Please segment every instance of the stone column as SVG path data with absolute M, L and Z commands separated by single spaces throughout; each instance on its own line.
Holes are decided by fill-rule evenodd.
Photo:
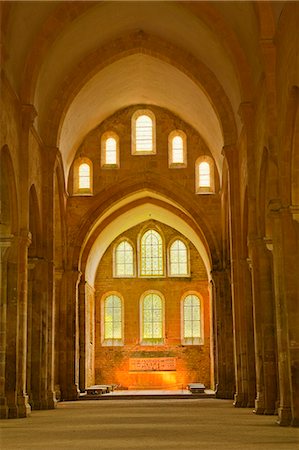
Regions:
M 18 283 L 19 288 L 18 303 L 18 339 L 17 378 L 17 397 L 18 417 L 26 417 L 30 412 L 30 406 L 28 402 L 28 396 L 26 393 L 26 367 L 27 345 L 27 285 L 28 279 L 27 270 L 28 248 L 31 242 L 29 232 L 23 229 L 21 236 L 18 239 L 18 251 L 19 255 L 18 268 L 18 274 L 19 278 Z
M 8 408 L 6 394 L 6 364 L 7 342 L 7 329 L 8 323 L 7 306 L 8 294 L 9 290 L 8 285 L 8 258 L 11 245 L 13 240 L 13 235 L 1 236 L 0 241 L 0 312 L 0 418 L 8 418 Z
M 8 415 L 9 418 L 25 417 L 29 415 L 30 411 L 30 407 L 26 390 L 26 369 L 27 347 L 27 257 L 28 247 L 30 243 L 30 234 L 24 230 L 20 236 L 14 236 L 11 241 L 11 246 L 8 251 L 6 266 L 6 280 L 3 281 L 7 283 L 6 294 L 6 330 L 5 337 L 6 341 L 5 380 L 5 393 Z
M 234 353 L 235 377 L 236 391 L 234 397 L 234 405 L 238 407 L 248 407 L 254 405 L 255 391 L 254 353 L 251 332 L 253 333 L 252 329 L 252 308 L 250 286 L 249 277 L 250 275 L 246 260 L 242 255 L 242 243 L 240 199 L 240 186 L 238 152 L 236 146 L 231 145 L 223 147 L 223 153 L 227 161 L 229 169 L 229 191 L 230 233 L 231 276 L 232 307 L 233 317 Z
M 272 256 L 263 239 L 259 238 L 249 241 L 250 264 L 252 276 L 254 315 L 255 347 L 256 378 L 257 390 L 257 396 L 255 402 L 255 412 L 258 414 L 274 414 L 278 395 L 277 388 L 277 370 L 276 347 L 275 331 L 274 310 L 274 293 L 272 283 L 272 267 L 271 260 Z
M 298 229 L 298 223 L 293 221 L 292 213 L 289 207 L 284 207 L 279 200 L 273 200 L 270 205 L 273 227 L 273 252 L 274 274 L 275 299 L 277 334 L 278 362 L 279 380 L 279 393 L 280 395 L 278 413 L 278 423 L 283 426 L 290 425 L 299 426 L 299 384 L 298 380 L 299 374 L 299 332 L 298 328 L 299 310 L 299 294 L 298 277 L 294 277 L 294 272 L 288 269 L 298 267 L 299 250 Z
M 229 280 L 229 275 L 225 269 L 221 270 L 213 270 L 211 274 L 212 278 L 213 302 L 213 317 L 214 337 L 215 369 L 215 381 L 217 389 L 216 398 L 232 399 L 235 391 L 234 368 L 233 335 L 232 308 L 231 301 L 231 294 Z
M 45 364 L 46 371 L 45 376 L 46 381 L 45 388 L 45 404 L 48 410 L 56 407 L 55 382 L 55 305 L 56 300 L 55 281 L 56 283 L 54 262 L 55 256 L 54 252 L 55 234 L 55 218 L 54 207 L 55 197 L 54 180 L 56 163 L 59 156 L 59 151 L 57 147 L 45 146 L 43 154 L 43 176 L 44 180 L 43 187 L 44 209 L 44 215 L 47 219 L 45 220 L 44 233 L 47 244 L 44 252 L 46 263 L 44 274 L 45 280 L 45 289 L 46 295 L 45 302 L 46 318 L 45 316 L 46 326 L 46 333 L 45 337 L 47 345 L 46 359 Z
M 47 304 L 46 303 L 47 313 L 46 323 L 47 353 L 47 366 L 46 380 L 47 378 L 46 387 L 46 399 L 47 409 L 52 409 L 56 407 L 56 401 L 54 389 L 54 355 L 55 351 L 54 346 L 55 330 L 54 326 L 55 310 L 55 289 L 54 282 L 55 284 L 54 271 L 54 265 L 52 261 L 47 261 L 47 275 L 48 287 L 47 292 L 48 294 L 46 298 Z
M 28 354 L 31 360 L 27 362 L 27 373 L 30 378 L 27 384 L 30 385 L 30 403 L 33 409 L 50 409 L 55 406 L 55 402 L 53 398 L 53 391 L 51 375 L 53 368 L 53 362 L 49 362 L 49 356 L 52 357 L 51 342 L 49 338 L 52 329 L 51 322 L 51 317 L 49 317 L 48 298 L 48 277 L 49 263 L 43 258 L 34 257 L 29 259 L 29 266 L 31 274 L 29 278 L 31 286 L 31 294 L 28 298 L 29 305 L 31 305 L 31 316 L 28 325 L 31 330 L 28 334 L 32 338 L 28 342 Z
M 87 356 L 86 347 L 88 343 L 86 340 L 86 323 L 87 319 L 86 312 L 85 284 L 85 280 L 82 278 L 79 284 L 78 291 L 79 318 L 79 386 L 80 392 L 84 392 L 86 387 L 87 362 L 86 358 Z
M 55 269 L 55 298 L 54 321 L 54 328 L 55 326 L 54 335 L 54 347 L 55 345 L 54 354 L 54 387 L 55 397 L 58 402 L 61 398 L 60 380 L 61 378 L 60 372 L 61 368 L 60 352 L 61 340 L 61 328 L 63 323 L 61 320 L 61 297 L 62 293 L 61 290 L 63 273 L 64 273 L 62 269 Z
M 60 353 L 61 357 L 61 387 L 62 399 L 67 400 L 73 400 L 77 399 L 79 394 L 78 383 L 78 364 L 79 358 L 77 337 L 79 332 L 78 325 L 78 286 L 81 274 L 78 270 L 69 270 L 64 272 L 62 280 L 61 329 L 61 349 Z

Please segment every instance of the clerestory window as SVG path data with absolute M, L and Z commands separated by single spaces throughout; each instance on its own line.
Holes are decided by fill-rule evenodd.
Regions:
M 75 160 L 73 170 L 73 191 L 74 195 L 92 195 L 92 163 L 87 157 L 82 157 Z
M 147 110 L 138 110 L 133 114 L 132 119 L 132 154 L 137 155 L 137 154 L 141 155 L 152 154 L 156 153 L 155 130 L 155 116 L 151 111 Z
M 112 168 L 119 167 L 119 139 L 117 134 L 111 131 L 108 131 L 102 135 L 101 142 L 101 166 L 105 168 Z
M 212 158 L 208 156 L 203 156 L 198 158 L 196 162 L 196 193 L 215 193 L 214 168 L 214 163 Z
M 186 167 L 187 154 L 186 145 L 186 135 L 183 131 L 179 130 L 173 130 L 169 135 L 168 140 L 169 168 L 181 168 Z

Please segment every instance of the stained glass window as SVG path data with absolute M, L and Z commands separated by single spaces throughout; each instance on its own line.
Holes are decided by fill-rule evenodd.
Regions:
M 143 152 L 153 152 L 153 128 L 152 119 L 146 115 L 142 115 L 137 118 L 136 123 L 136 152 L 140 151 Z
M 183 335 L 185 343 L 196 344 L 200 343 L 201 337 L 201 321 L 200 300 L 197 296 L 192 294 L 187 296 L 184 300 L 183 305 Z
M 160 235 L 156 230 L 150 229 L 143 234 L 141 241 L 141 276 L 159 276 L 163 275 L 163 252 L 162 239 Z
M 161 297 L 155 293 L 150 293 L 145 296 L 143 300 L 142 313 L 142 341 L 149 341 L 153 343 L 161 342 L 163 338 L 163 306 Z
M 172 140 L 172 163 L 183 163 L 184 161 L 183 142 L 183 140 L 181 136 L 175 136 Z
M 79 166 L 79 189 L 90 189 L 90 166 L 86 163 L 84 163 Z
M 129 277 L 134 276 L 134 263 L 133 248 L 131 244 L 127 241 L 121 241 L 117 246 L 115 252 L 115 275 L 120 276 Z
M 210 167 L 209 163 L 205 162 L 201 162 L 198 169 L 199 171 L 199 187 L 210 187 Z
M 118 340 L 122 340 L 122 306 L 121 299 L 116 295 L 109 295 L 104 302 L 104 339 L 109 341 Z
M 174 276 L 177 275 L 188 275 L 188 254 L 186 244 L 178 239 L 171 244 L 169 253 L 170 259 L 170 275 Z
M 115 139 L 111 137 L 107 139 L 105 143 L 105 164 L 117 164 L 117 144 L 116 139 Z

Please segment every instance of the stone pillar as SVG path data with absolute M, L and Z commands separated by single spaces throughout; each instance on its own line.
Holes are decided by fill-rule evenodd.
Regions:
M 271 262 L 272 256 L 263 239 L 258 238 L 249 242 L 250 265 L 252 274 L 254 317 L 255 353 L 257 396 L 255 402 L 255 412 L 258 414 L 274 414 L 278 395 L 277 388 L 277 368 L 275 328 L 274 305 L 274 293 L 272 283 L 272 266 Z
M 212 278 L 213 317 L 214 337 L 215 370 L 216 398 L 232 399 L 235 391 L 234 368 L 233 335 L 231 295 L 229 280 L 229 275 L 226 270 L 213 270 L 211 274 Z
M 299 288 L 298 277 L 293 276 L 294 272 L 288 269 L 298 267 L 299 249 L 299 241 L 298 237 L 299 233 L 297 222 L 293 221 L 292 213 L 289 207 L 284 207 L 279 200 L 271 201 L 270 208 L 273 225 L 273 252 L 275 299 L 277 334 L 278 364 L 279 378 L 279 393 L 280 395 L 278 413 L 278 423 L 283 426 L 292 425 L 299 426 L 299 384 L 298 380 L 299 376 L 299 329 L 298 325 L 299 315 Z
M 25 417 L 29 415 L 30 411 L 30 407 L 26 390 L 26 369 L 27 347 L 27 253 L 30 242 L 30 236 L 28 232 L 24 230 L 21 236 L 16 236 L 12 237 L 10 243 L 11 245 L 7 252 L 7 256 L 5 265 L 6 279 L 2 280 L 7 284 L 4 302 L 6 302 L 6 334 L 1 337 L 6 340 L 5 355 L 5 392 L 3 404 L 3 413 L 10 418 Z
M 7 329 L 8 323 L 7 306 L 8 294 L 9 290 L 8 285 L 8 256 L 13 239 L 13 235 L 1 236 L 0 241 L 0 312 L 0 418 L 8 418 L 8 408 L 6 394 L 6 363 L 7 341 Z
M 47 288 L 46 304 L 47 314 L 46 321 L 47 357 L 46 390 L 46 401 L 47 409 L 52 409 L 56 407 L 56 401 L 54 389 L 54 355 L 55 351 L 54 344 L 55 330 L 54 326 L 55 310 L 55 292 L 54 285 L 55 281 L 54 276 L 54 265 L 51 260 L 46 262 L 48 289 Z
M 250 275 L 246 260 L 242 255 L 242 243 L 240 199 L 240 186 L 238 152 L 236 146 L 231 145 L 223 147 L 223 153 L 227 161 L 229 169 L 229 185 L 230 239 L 231 271 L 231 281 L 233 324 L 235 379 L 236 391 L 234 397 L 234 405 L 237 407 L 248 407 L 254 405 L 255 391 L 255 378 L 253 341 L 252 318 L 252 304 L 250 288 Z
M 18 341 L 17 346 L 18 350 L 17 367 L 17 399 L 18 417 L 26 417 L 30 412 L 30 406 L 28 402 L 28 396 L 26 393 L 26 367 L 27 345 L 27 283 L 28 279 L 27 270 L 28 248 L 31 242 L 29 232 L 23 229 L 22 234 L 18 239 L 18 251 L 19 255 L 18 268 L 18 278 L 19 276 L 18 284 L 19 288 L 18 303 Z
M 81 279 L 78 289 L 78 294 L 79 316 L 79 386 L 80 392 L 84 392 L 86 387 L 87 362 L 87 356 L 86 347 L 88 343 L 86 337 L 87 339 L 86 332 L 86 323 L 87 319 L 86 312 L 85 284 L 85 280 Z
M 63 324 L 61 320 L 61 291 L 63 271 L 62 269 L 55 269 L 55 298 L 54 321 L 54 328 L 55 326 L 54 335 L 54 347 L 55 345 L 54 354 L 54 387 L 55 397 L 57 401 L 60 401 L 61 397 L 60 381 L 61 377 L 60 373 L 61 369 L 60 352 L 61 340 L 61 328 Z
M 52 378 L 53 362 L 48 360 L 53 354 L 51 347 L 52 344 L 49 338 L 52 329 L 51 318 L 48 303 L 48 271 L 52 264 L 50 264 L 43 258 L 34 257 L 29 259 L 29 267 L 30 271 L 29 282 L 31 286 L 28 298 L 28 303 L 30 306 L 31 313 L 28 317 L 28 328 L 30 328 L 28 343 L 28 355 L 30 359 L 27 362 L 27 374 L 29 378 L 26 385 L 30 386 L 30 403 L 33 409 L 52 409 L 55 405 L 53 394 Z
M 79 359 L 78 348 L 78 336 L 79 332 L 78 321 L 78 286 L 81 274 L 78 270 L 69 270 L 64 272 L 62 279 L 62 291 L 61 314 L 61 344 L 60 348 L 61 370 L 61 392 L 63 400 L 73 400 L 77 399 L 79 395 L 78 382 L 78 363 Z

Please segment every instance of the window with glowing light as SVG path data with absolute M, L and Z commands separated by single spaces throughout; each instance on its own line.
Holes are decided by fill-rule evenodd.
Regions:
M 92 195 L 92 162 L 88 158 L 84 157 L 80 157 L 74 161 L 73 172 L 73 195 Z
M 202 334 L 201 311 L 201 300 L 197 295 L 193 294 L 188 294 L 183 300 L 183 305 L 182 310 L 183 318 L 182 322 L 183 332 L 182 338 L 184 344 L 191 345 L 197 345 L 203 343 Z
M 164 335 L 164 319 L 163 302 L 162 298 L 159 294 L 154 292 L 149 292 L 151 293 L 146 294 L 141 301 L 141 334 L 142 332 L 141 339 L 142 343 L 149 345 L 153 345 L 158 344 L 163 342 Z
M 177 239 L 170 245 L 169 252 L 169 276 L 189 276 L 189 267 L 188 249 L 185 243 L 181 239 Z
M 124 240 L 118 244 L 115 249 L 114 258 L 114 273 L 116 277 L 133 277 L 135 273 L 134 266 L 134 253 L 133 246 L 126 240 Z
M 139 155 L 153 154 L 156 153 L 155 130 L 155 116 L 151 111 L 147 110 L 138 110 L 133 114 L 132 119 L 132 154 Z
M 111 131 L 107 131 L 102 135 L 101 142 L 101 149 L 102 147 L 101 156 L 101 166 L 104 168 L 112 168 L 119 167 L 119 138 L 117 134 Z
M 186 135 L 183 131 L 179 130 L 173 130 L 169 135 L 168 140 L 169 168 L 181 168 L 186 167 L 187 154 L 186 145 Z
M 210 167 L 209 163 L 205 162 L 201 162 L 199 165 L 199 187 L 210 187 Z
M 104 298 L 103 311 L 103 325 L 102 329 L 103 335 L 103 345 L 122 345 L 123 334 L 122 330 L 123 326 L 122 313 L 122 299 L 117 294 L 111 294 Z
M 79 166 L 79 189 L 90 189 L 90 166 L 86 163 L 84 163 Z
M 196 193 L 208 194 L 216 192 L 215 191 L 214 168 L 214 162 L 211 157 L 204 155 L 206 156 L 199 157 L 196 162 Z
M 149 229 L 142 235 L 141 240 L 141 266 L 140 275 L 149 277 L 162 276 L 164 275 L 163 252 L 163 244 L 161 235 L 157 231 L 153 229 Z

